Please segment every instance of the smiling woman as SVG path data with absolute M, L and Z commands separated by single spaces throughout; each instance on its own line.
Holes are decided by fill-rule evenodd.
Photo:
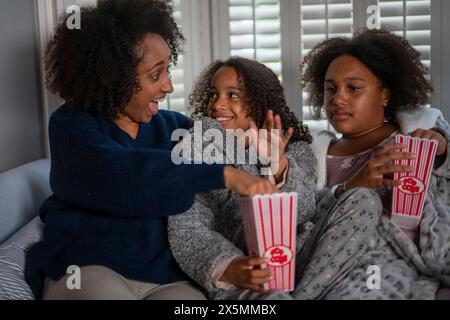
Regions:
M 197 193 L 226 188 L 242 195 L 251 195 L 278 191 L 270 182 L 224 165 L 175 165 L 171 160 L 172 143 L 170 137 L 173 130 L 191 127 L 191 120 L 179 113 L 158 110 L 158 105 L 173 89 L 169 73 L 170 64 L 176 63 L 183 38 L 172 16 L 172 9 L 163 0 L 99 0 L 97 7 L 81 9 L 82 30 L 68 30 L 65 23 L 67 16 L 61 20 L 53 39 L 48 46 L 46 58 L 46 76 L 48 87 L 67 102 L 50 117 L 49 134 L 51 153 L 51 168 L 50 181 L 53 194 L 41 207 L 40 217 L 46 223 L 43 240 L 30 249 L 26 263 L 26 276 L 36 298 L 53 299 L 203 299 L 203 295 L 188 279 L 175 262 L 167 245 L 166 217 L 179 214 L 190 208 Z M 80 269 L 81 290 L 69 290 L 66 284 L 74 265 Z
M 129 134 L 134 140 L 139 130 L 139 123 L 149 123 L 152 118 L 158 114 L 158 103 L 164 100 L 166 95 L 174 91 L 169 75 L 170 50 L 167 44 L 161 36 L 157 34 L 147 34 L 138 47 L 138 55 L 142 61 L 137 68 L 138 78 L 140 85 L 140 90 L 132 96 L 130 101 L 127 104 L 124 111 L 119 113 L 113 120 L 121 129 Z

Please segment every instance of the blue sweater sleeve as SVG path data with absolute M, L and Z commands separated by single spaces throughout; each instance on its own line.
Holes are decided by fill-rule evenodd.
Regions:
M 196 193 L 204 192 L 224 187 L 223 165 L 173 165 L 170 151 L 158 149 L 139 149 L 125 148 L 100 130 L 97 119 L 86 114 L 71 114 L 60 116 L 52 116 L 49 127 L 52 161 L 50 182 L 53 191 L 56 196 L 71 205 L 118 216 L 156 218 L 182 213 L 192 206 Z

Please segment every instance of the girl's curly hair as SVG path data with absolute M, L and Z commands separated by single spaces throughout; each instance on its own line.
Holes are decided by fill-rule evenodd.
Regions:
M 173 9 L 165 1 L 155 0 L 99 0 L 96 7 L 81 8 L 81 29 L 70 30 L 66 25 L 69 15 L 61 16 L 55 35 L 48 45 L 45 58 L 46 68 L 46 81 L 48 88 L 66 101 L 67 108 L 72 111 L 84 111 L 107 118 L 111 118 L 122 112 L 134 93 L 141 90 L 138 78 L 137 67 L 141 60 L 137 55 L 136 49 L 139 44 L 148 33 L 158 34 L 165 40 L 169 47 L 171 54 L 171 62 L 176 64 L 184 38 L 173 17 Z
M 300 67 L 301 79 L 301 86 L 309 92 L 309 104 L 313 109 L 316 118 L 321 118 L 324 100 L 324 79 L 328 68 L 332 61 L 343 55 L 350 55 L 362 62 L 380 81 L 382 86 L 390 90 L 390 99 L 386 111 L 385 118 L 391 122 L 395 121 L 395 114 L 401 110 L 412 110 L 421 105 L 428 104 L 433 91 L 428 68 L 422 64 L 420 54 L 406 39 L 384 29 L 376 30 L 362 29 L 357 31 L 352 38 L 333 38 L 317 44 L 305 57 Z
M 273 110 L 275 115 L 280 115 L 284 131 L 291 127 L 295 130 L 291 141 L 303 140 L 311 144 L 312 140 L 308 127 L 298 120 L 294 113 L 290 111 L 285 99 L 284 90 L 279 80 L 274 72 L 263 64 L 256 61 L 238 57 L 233 57 L 225 61 L 218 60 L 209 65 L 198 78 L 194 87 L 193 93 L 189 96 L 190 108 L 193 118 L 209 115 L 207 109 L 210 102 L 212 90 L 212 80 L 217 71 L 222 67 L 233 67 L 238 75 L 240 84 L 244 93 L 243 99 L 244 104 L 247 108 L 248 115 L 254 120 L 259 129 L 263 126 L 268 110 Z

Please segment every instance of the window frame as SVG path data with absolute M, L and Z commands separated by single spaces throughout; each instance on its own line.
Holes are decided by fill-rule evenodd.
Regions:
M 281 28 L 282 72 L 283 84 L 285 88 L 287 101 L 298 118 L 303 119 L 302 112 L 303 105 L 299 81 L 299 66 L 301 62 L 301 35 L 299 31 L 301 27 L 300 14 L 300 0 L 280 0 Z M 435 89 L 431 105 L 439 108 L 447 118 L 450 118 L 450 91 L 443 89 L 450 87 L 450 40 L 445 41 L 444 37 L 450 33 L 450 2 L 442 0 L 431 0 L 431 58 L 433 62 L 431 66 L 431 73 Z M 228 1 L 222 0 L 210 0 L 212 4 L 211 17 L 210 21 L 219 22 L 211 25 L 213 44 L 213 58 L 227 59 L 230 51 L 229 38 L 229 18 Z M 365 26 L 368 17 L 367 8 L 371 5 L 378 5 L 378 0 L 353 0 L 353 31 Z
M 228 0 L 182 0 L 182 18 L 186 40 L 185 47 L 185 68 L 183 68 L 185 85 L 184 93 L 186 110 L 188 106 L 188 97 L 196 78 L 207 65 L 217 59 L 228 59 L 230 50 L 230 39 Z M 438 0 L 431 0 L 431 72 L 434 89 L 431 105 L 437 107 L 443 112 L 446 119 L 450 119 L 450 85 L 450 40 L 448 36 L 450 32 L 450 1 Z M 302 120 L 302 101 L 299 80 L 299 66 L 301 62 L 301 39 L 298 35 L 300 26 L 300 0 L 280 0 L 280 14 L 283 18 L 280 26 L 281 38 L 283 87 L 285 87 L 287 101 L 297 116 Z M 59 98 L 49 92 L 45 87 L 44 68 L 43 59 L 46 46 L 53 33 L 56 26 L 58 14 L 69 4 L 76 3 L 77 0 L 34 0 L 36 23 L 36 38 L 41 76 L 41 86 L 43 117 L 47 157 L 49 153 L 47 128 L 50 115 L 62 102 Z M 354 30 L 365 25 L 368 16 L 366 12 L 369 5 L 378 4 L 378 0 L 353 0 L 353 8 Z

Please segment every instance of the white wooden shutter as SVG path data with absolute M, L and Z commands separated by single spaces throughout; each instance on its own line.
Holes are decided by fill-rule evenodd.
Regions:
M 280 0 L 229 0 L 230 56 L 239 56 L 260 61 L 270 68 L 281 78 L 281 45 L 280 22 Z
M 183 67 L 184 67 L 184 56 L 179 54 L 177 65 L 171 67 L 171 74 L 174 92 L 168 96 L 168 97 L 162 105 L 160 105 L 160 108 L 169 110 L 176 111 L 186 114 L 185 93 L 185 83 Z M 171 0 L 174 10 L 174 17 L 177 24 L 183 29 L 182 23 L 181 0 Z
M 411 43 L 413 47 L 421 53 L 422 57 L 422 62 L 429 67 L 431 66 L 431 0 L 379 0 L 380 12 L 380 19 L 381 25 L 406 38 Z
M 301 46 L 302 58 L 318 43 L 322 41 L 336 36 L 351 37 L 353 30 L 353 0 L 301 0 L 300 10 L 301 20 Z M 304 122 L 309 126 L 311 130 L 329 129 L 328 121 L 324 119 L 320 120 L 313 119 L 310 106 L 306 104 L 308 96 L 307 92 L 302 92 L 302 99 L 303 103 L 302 108 Z

